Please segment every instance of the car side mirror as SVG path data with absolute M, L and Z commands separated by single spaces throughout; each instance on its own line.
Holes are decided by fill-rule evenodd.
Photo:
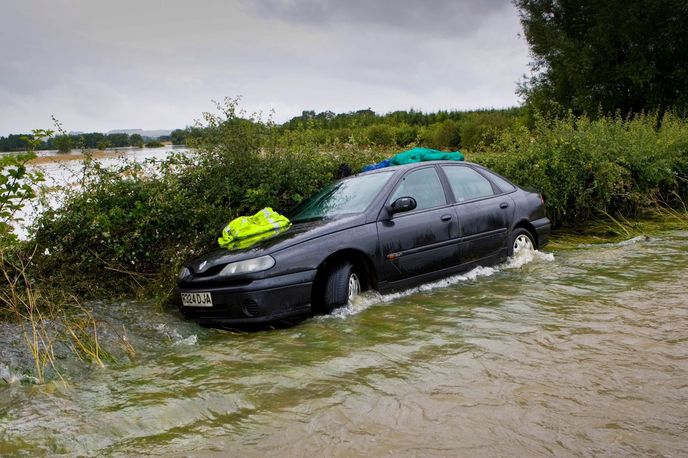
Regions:
M 408 196 L 404 196 L 397 199 L 391 204 L 390 211 L 391 215 L 398 213 L 405 212 L 413 210 L 417 207 L 417 201 L 412 197 Z

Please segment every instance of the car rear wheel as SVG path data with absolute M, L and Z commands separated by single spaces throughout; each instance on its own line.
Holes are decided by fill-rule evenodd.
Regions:
M 352 302 L 354 298 L 360 294 L 361 290 L 361 282 L 353 264 L 349 262 L 345 262 L 335 266 L 330 272 L 325 290 L 324 299 L 324 303 L 326 311 L 331 311 L 332 309 L 346 305 Z
M 535 246 L 534 239 L 532 235 L 527 229 L 521 228 L 516 228 L 511 234 L 508 252 L 508 256 L 513 256 L 517 254 L 522 251 L 531 251 L 535 250 Z

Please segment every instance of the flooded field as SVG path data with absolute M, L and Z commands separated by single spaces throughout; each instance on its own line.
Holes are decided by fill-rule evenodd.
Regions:
M 36 158 L 29 163 L 29 169 L 41 171 L 45 180 L 41 185 L 46 191 L 46 204 L 37 199 L 26 203 L 23 209 L 19 211 L 15 223 L 15 230 L 20 239 L 26 239 L 29 228 L 37 215 L 44 211 L 46 205 L 52 208 L 57 208 L 62 205 L 63 195 L 62 188 L 78 188 L 84 172 L 84 156 L 80 150 L 74 150 L 69 154 L 59 154 L 55 151 L 39 151 Z M 153 161 L 159 162 L 176 153 L 186 154 L 191 150 L 183 146 L 166 146 L 158 148 L 138 148 L 134 147 L 110 149 L 106 151 L 99 151 L 91 152 L 93 161 L 105 168 L 115 168 L 126 163 L 141 163 Z
M 159 312 L 151 304 L 90 304 L 96 316 L 124 334 L 137 352 L 101 368 L 86 368 L 67 354 L 58 355 L 64 379 L 37 386 L 22 374 L 21 337 L 13 326 L 0 327 L 0 375 L 11 383 L 0 383 L 0 455 L 43 455 L 292 456 L 688 456 L 688 232 L 671 232 L 614 244 L 604 244 L 535 254 L 532 259 L 517 259 L 493 268 L 482 268 L 447 280 L 389 296 L 368 293 L 355 304 L 330 316 L 311 319 L 291 328 L 254 333 L 235 333 L 201 328 L 180 319 L 174 311 Z

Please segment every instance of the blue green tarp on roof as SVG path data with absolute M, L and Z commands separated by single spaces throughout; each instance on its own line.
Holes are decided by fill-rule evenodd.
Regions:
M 445 152 L 433 149 L 417 147 L 397 154 L 389 159 L 391 165 L 400 165 L 418 162 L 441 160 L 446 160 L 463 161 L 465 156 L 459 151 L 449 152 Z
M 449 152 L 445 152 L 433 149 L 420 147 L 417 147 L 397 154 L 376 164 L 372 164 L 367 166 L 362 169 L 362 172 L 383 168 L 389 166 L 400 165 L 425 161 L 444 160 L 464 161 L 464 155 L 459 151 Z

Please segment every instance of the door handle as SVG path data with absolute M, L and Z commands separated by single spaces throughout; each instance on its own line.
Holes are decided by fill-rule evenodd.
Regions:
M 509 204 L 507 202 L 503 202 L 500 204 L 500 208 L 504 209 L 508 207 Z
M 452 219 L 452 215 L 448 214 L 446 214 L 441 216 L 441 220 L 447 222 L 445 221 L 450 221 Z

